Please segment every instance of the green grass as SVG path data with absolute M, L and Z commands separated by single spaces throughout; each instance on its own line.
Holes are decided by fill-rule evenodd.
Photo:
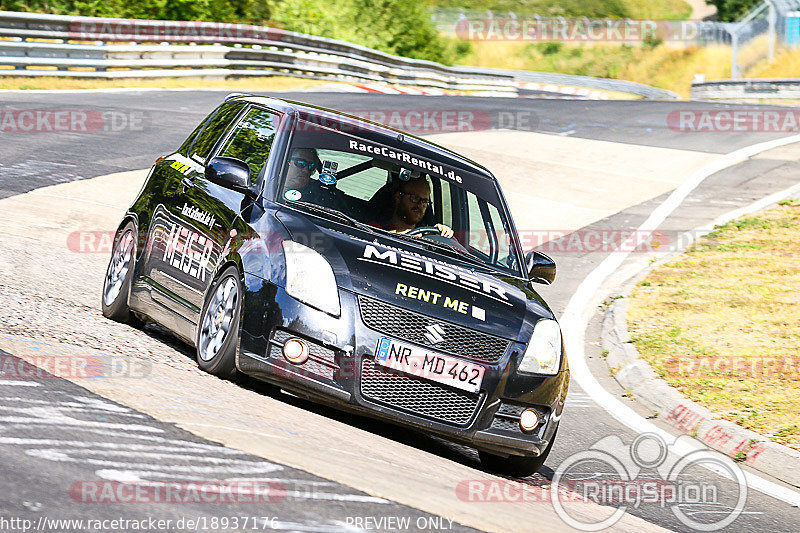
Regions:
M 655 270 L 635 288 L 629 299 L 628 317 L 632 340 L 639 351 L 657 373 L 688 397 L 704 405 L 720 416 L 796 449 L 800 449 L 800 333 L 796 319 L 800 314 L 800 271 L 797 260 L 800 255 L 800 202 L 789 200 L 768 211 L 736 220 L 718 227 L 678 259 Z

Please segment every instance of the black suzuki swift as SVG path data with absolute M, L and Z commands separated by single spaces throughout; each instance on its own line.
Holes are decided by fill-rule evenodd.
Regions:
M 555 276 L 555 264 L 535 250 L 523 255 L 511 216 L 496 179 L 484 168 L 448 150 L 401 132 L 323 108 L 265 97 L 232 95 L 206 118 L 175 153 L 158 159 L 118 229 L 102 295 L 103 314 L 112 319 L 157 322 L 196 347 L 198 366 L 220 377 L 232 378 L 241 373 L 270 382 L 294 394 L 434 434 L 478 449 L 487 468 L 520 477 L 540 469 L 553 444 L 568 388 L 569 376 L 559 324 L 531 283 L 551 283 Z

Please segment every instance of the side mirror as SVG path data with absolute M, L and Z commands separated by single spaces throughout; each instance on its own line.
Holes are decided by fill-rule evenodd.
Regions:
M 234 158 L 221 156 L 213 158 L 206 166 L 205 171 L 205 177 L 208 181 L 232 190 L 249 195 L 254 195 L 250 182 L 250 176 L 251 172 L 248 164 L 241 160 Z
M 529 279 L 532 282 L 549 285 L 554 281 L 556 274 L 556 264 L 549 256 L 537 251 L 531 251 L 525 254 L 525 258 Z

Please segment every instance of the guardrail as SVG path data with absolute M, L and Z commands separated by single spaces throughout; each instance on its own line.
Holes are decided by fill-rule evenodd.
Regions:
M 378 82 L 464 91 L 487 91 L 516 95 L 518 82 L 529 81 L 619 91 L 649 98 L 677 98 L 674 93 L 631 82 L 554 74 L 458 66 L 445 66 L 434 62 L 400 57 L 343 41 L 266 27 L 241 24 L 185 21 L 160 21 L 83 17 L 0 11 L 0 50 L 0 75 L 91 77 L 113 78 L 132 77 L 212 77 L 282 75 L 339 81 Z
M 528 82 L 544 84 L 551 84 L 582 87 L 638 95 L 648 99 L 680 99 L 679 95 L 675 92 L 629 81 L 585 76 L 577 76 L 554 73 L 527 71 L 504 71 L 500 69 L 490 69 L 494 72 L 505 72 L 513 74 L 517 82 Z
M 728 80 L 718 80 L 692 84 L 691 95 L 692 100 L 749 100 L 772 99 L 800 100 L 800 78 L 788 79 L 750 79 Z

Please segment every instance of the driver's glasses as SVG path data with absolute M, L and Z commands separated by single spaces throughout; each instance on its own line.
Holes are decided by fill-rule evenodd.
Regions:
M 412 193 L 408 193 L 401 191 L 399 191 L 401 195 L 407 196 L 412 203 L 420 205 L 424 208 L 426 208 L 430 205 L 431 201 L 430 199 L 426 199 Z
M 314 161 L 310 161 L 303 158 L 297 157 L 292 157 L 291 162 L 297 167 L 303 169 L 307 169 L 311 173 L 312 173 L 319 168 L 318 163 Z

